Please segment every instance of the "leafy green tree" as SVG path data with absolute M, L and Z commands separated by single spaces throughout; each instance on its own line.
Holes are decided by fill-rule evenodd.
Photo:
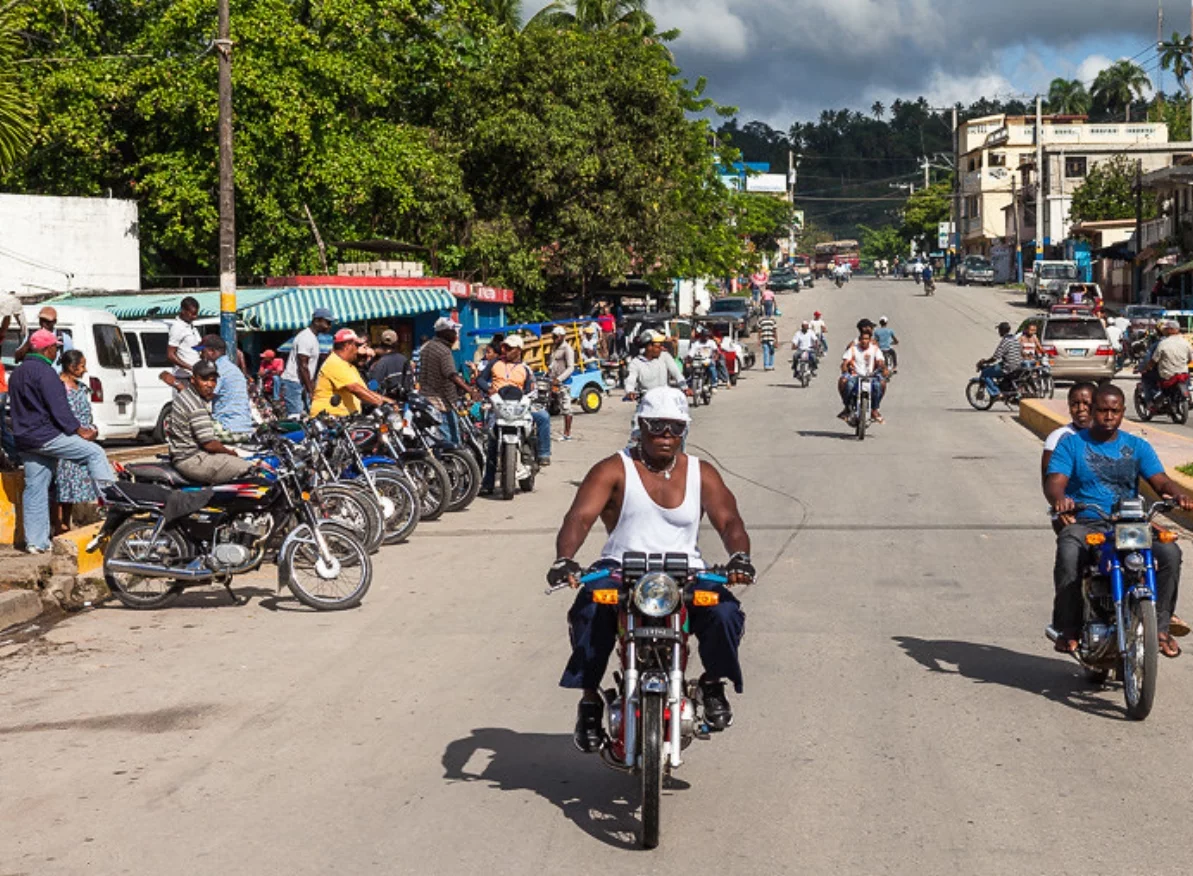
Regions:
M 951 187 L 951 180 L 938 182 L 927 188 L 918 190 L 908 198 L 904 211 L 903 220 L 900 232 L 905 241 L 913 243 L 921 250 L 933 249 L 938 236 L 939 224 L 948 220 L 950 211 Z
M 673 38 L 679 34 L 675 31 L 658 34 L 655 20 L 646 10 L 645 0 L 554 0 L 536 14 L 528 24 L 553 28 L 568 28 L 591 32 L 619 29 L 641 36 L 656 37 L 663 39 Z
M 1161 44 L 1160 57 L 1161 69 L 1172 71 L 1181 88 L 1188 90 L 1187 80 L 1193 69 L 1193 37 L 1187 36 L 1182 37 L 1178 32 L 1174 32 L 1170 41 Z
M 893 225 L 889 225 L 878 228 L 872 228 L 865 226 L 860 226 L 861 235 L 860 246 L 860 257 L 863 262 L 871 262 L 877 259 L 885 259 L 889 260 L 906 255 L 908 248 L 899 228 Z
M 875 101 L 871 107 L 871 112 L 875 119 L 881 120 L 885 114 L 885 109 L 884 104 L 880 101 Z
M 1136 171 L 1135 163 L 1126 156 L 1117 155 L 1090 168 L 1083 184 L 1074 192 L 1070 209 L 1071 221 L 1083 222 L 1133 218 L 1135 214 L 1134 184 Z M 1144 198 L 1144 219 L 1153 218 L 1155 214 L 1155 205 L 1152 199 Z
M 498 27 L 508 33 L 516 33 L 522 28 L 522 0 L 481 0 L 481 6 L 495 21 Z
M 1049 112 L 1066 115 L 1080 115 L 1088 113 L 1091 103 L 1091 98 L 1084 85 L 1080 80 L 1070 80 L 1058 77 L 1051 81 L 1047 101 Z
M 30 144 L 32 129 L 32 113 L 17 70 L 16 62 L 22 54 L 20 31 L 24 17 L 23 0 L 0 0 L 0 174 L 12 166 Z
M 1115 62 L 1098 74 L 1093 83 L 1092 92 L 1094 100 L 1110 113 L 1124 112 L 1126 122 L 1130 122 L 1131 104 L 1138 99 L 1142 99 L 1151 82 L 1142 68 L 1126 59 Z

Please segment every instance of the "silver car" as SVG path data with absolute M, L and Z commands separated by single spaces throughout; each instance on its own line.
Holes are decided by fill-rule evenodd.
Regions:
M 1100 319 L 1088 316 L 1066 315 L 1054 315 L 1043 318 L 1043 327 L 1040 333 L 1045 353 L 1050 358 L 1053 378 L 1063 380 L 1096 380 L 1113 378 L 1115 371 L 1115 353 L 1105 328 Z

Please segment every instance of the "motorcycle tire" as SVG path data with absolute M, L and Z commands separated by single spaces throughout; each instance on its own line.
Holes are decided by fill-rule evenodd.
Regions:
M 468 507 L 478 495 L 482 478 L 482 472 L 471 453 L 457 449 L 449 449 L 442 452 L 440 459 L 446 470 L 452 485 L 451 496 L 447 510 L 451 512 L 460 511 Z
M 333 557 L 340 564 L 336 582 L 342 577 L 346 579 L 343 588 L 335 588 L 333 593 L 321 592 L 323 583 L 331 580 L 320 575 L 317 568 L 320 556 L 310 540 L 292 540 L 285 546 L 277 561 L 279 578 L 299 602 L 311 608 L 322 611 L 344 610 L 358 606 L 371 586 L 372 566 L 369 554 L 355 532 L 337 522 L 321 520 L 319 528 Z M 304 523 L 301 528 L 310 530 Z
M 405 469 L 418 491 L 420 499 L 420 515 L 423 522 L 438 520 L 447 510 L 452 498 L 452 489 L 450 479 L 446 469 L 440 461 L 431 455 L 416 459 L 410 459 L 405 462 Z
M 1050 373 L 1043 375 L 1042 379 L 1043 391 L 1041 397 L 1051 399 L 1055 397 L 1055 380 Z
M 501 448 L 501 495 L 504 500 L 511 500 L 514 496 L 517 487 L 516 478 L 519 455 L 519 447 L 513 443 L 502 443 Z
M 697 386 L 693 391 L 691 401 L 691 407 L 695 408 L 700 406 L 702 402 L 702 390 Z
M 807 388 L 810 384 L 811 377 L 809 370 L 805 368 L 800 373 L 799 377 L 802 388 Z
M 159 549 L 151 553 L 145 549 L 130 547 L 129 543 L 139 534 L 143 539 L 151 535 L 156 526 L 156 520 L 132 518 L 120 525 L 109 540 L 104 551 L 104 579 L 109 589 L 121 604 L 128 608 L 140 610 L 164 608 L 176 601 L 183 588 L 174 578 L 145 578 L 134 576 L 120 576 L 108 571 L 107 564 L 110 559 L 125 559 L 141 562 L 148 561 L 183 560 L 193 553 L 185 538 L 176 529 L 166 528 L 158 535 Z M 165 548 L 167 553 L 163 556 L 160 548 Z M 150 585 L 145 582 L 159 582 Z
M 417 489 L 400 469 L 391 470 L 372 471 L 375 485 L 382 498 L 383 529 L 382 542 L 385 546 L 406 542 L 421 520 L 420 506 Z
M 1170 404 L 1170 416 L 1174 424 L 1183 425 L 1189 420 L 1189 399 L 1181 393 L 1174 404 Z
M 1158 631 L 1155 604 L 1150 600 L 1129 599 L 1124 609 L 1127 628 L 1127 651 L 1123 656 L 1123 668 L 1122 677 L 1127 716 L 1133 720 L 1142 721 L 1149 715 L 1154 701 L 1158 663 Z
M 369 553 L 377 552 L 382 542 L 384 521 L 380 506 L 366 484 L 358 485 L 337 482 L 320 486 L 311 492 L 311 501 L 315 504 L 319 518 L 339 522 L 357 535 Z
M 986 391 L 980 378 L 973 378 L 968 383 L 966 389 L 966 398 L 970 405 L 975 409 L 981 411 L 989 410 L 993 406 L 994 400 Z
M 858 414 L 856 428 L 856 436 L 859 441 L 864 441 L 870 416 L 870 408 L 869 401 L 864 398 L 859 401 Z
M 643 848 L 651 849 L 658 847 L 660 835 L 661 809 L 661 797 L 664 773 L 663 739 L 664 735 L 664 697 L 659 694 L 643 694 L 641 699 L 642 777 L 642 828 L 641 841 Z
M 1139 419 L 1143 422 L 1150 422 L 1153 415 L 1151 410 L 1145 399 L 1142 384 L 1137 384 L 1135 390 L 1133 397 L 1133 401 L 1136 413 Z

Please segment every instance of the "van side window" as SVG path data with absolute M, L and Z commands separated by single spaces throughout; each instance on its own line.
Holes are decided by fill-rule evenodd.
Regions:
M 126 333 L 125 337 L 128 344 L 132 362 L 134 368 L 139 368 L 143 367 L 143 360 L 138 335 L 135 333 Z
M 140 340 L 142 344 L 146 368 L 169 368 L 173 367 L 167 356 L 168 336 L 167 332 L 140 332 Z
M 127 347 L 120 329 L 116 326 L 100 324 L 93 326 L 93 333 L 99 366 L 104 368 L 119 369 L 127 367 L 125 359 L 127 352 Z

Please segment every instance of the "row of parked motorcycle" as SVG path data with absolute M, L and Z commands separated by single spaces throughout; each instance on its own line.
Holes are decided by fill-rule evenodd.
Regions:
M 150 609 L 170 605 L 187 587 L 222 585 L 237 603 L 245 601 L 232 590 L 233 578 L 256 570 L 269 559 L 277 563 L 279 592 L 285 586 L 301 603 L 318 610 L 348 609 L 361 603 L 372 582 L 372 556 L 381 546 L 405 543 L 421 523 L 468 507 L 479 493 L 491 433 L 498 437 L 498 489 L 504 498 L 533 489 L 537 466 L 531 408 L 535 398 L 507 388 L 485 402 L 457 412 L 460 443 L 447 443 L 440 428 L 445 414 L 416 392 L 399 393 L 400 406 L 384 405 L 351 417 L 316 416 L 298 421 L 268 421 L 257 428 L 252 445 L 241 445 L 241 454 L 258 465 L 253 474 L 234 483 L 204 487 L 190 482 L 165 461 L 120 466 L 118 480 L 100 497 L 106 523 L 87 550 L 104 549 L 104 577 L 115 598 L 129 608 Z

